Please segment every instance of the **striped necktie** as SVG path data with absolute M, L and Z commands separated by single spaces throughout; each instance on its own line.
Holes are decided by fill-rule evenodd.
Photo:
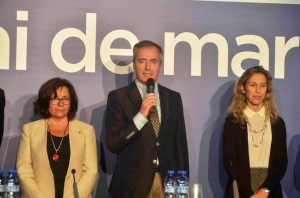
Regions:
M 160 124 L 158 112 L 156 107 L 152 108 L 156 111 L 151 113 L 149 113 L 149 117 L 153 127 L 155 134 L 155 135 L 157 139 L 160 127 Z

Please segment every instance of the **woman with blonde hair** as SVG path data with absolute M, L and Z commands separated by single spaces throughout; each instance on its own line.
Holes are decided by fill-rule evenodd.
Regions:
M 225 121 L 223 132 L 224 150 L 223 156 L 224 158 L 224 165 L 229 176 L 229 179 L 226 192 L 226 197 L 233 197 L 232 183 L 233 179 L 237 181 L 239 193 L 240 197 L 282 197 L 282 191 L 280 182 L 284 175 L 287 167 L 287 157 L 286 134 L 285 122 L 279 115 L 275 101 L 271 74 L 261 66 L 254 66 L 245 71 L 235 84 L 234 91 L 234 97 L 232 102 L 228 109 L 228 115 Z

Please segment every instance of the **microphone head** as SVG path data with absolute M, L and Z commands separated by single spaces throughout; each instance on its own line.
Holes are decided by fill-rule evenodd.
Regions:
M 147 81 L 147 87 L 148 91 L 147 89 L 148 93 L 154 93 L 154 83 L 155 85 L 154 80 L 153 78 L 149 78 Z
M 75 174 L 77 172 L 75 171 L 77 170 L 73 169 L 71 170 L 72 174 Z
M 147 86 L 154 86 L 154 79 L 153 78 L 149 78 L 147 81 Z

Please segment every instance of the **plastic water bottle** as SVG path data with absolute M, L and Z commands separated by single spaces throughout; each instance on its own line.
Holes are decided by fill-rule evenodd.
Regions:
M 187 175 L 187 172 L 185 171 L 178 171 L 178 176 L 176 178 L 176 198 L 188 198 L 189 196 L 189 180 L 186 175 Z
M 17 173 L 15 169 L 9 169 L 8 174 L 6 178 L 6 198 L 18 198 L 20 197 L 19 182 L 19 181 L 17 177 Z
M 174 172 L 173 170 L 169 170 L 167 175 L 164 180 L 164 197 L 167 198 L 175 198 L 175 179 Z
M 5 179 L 3 175 L 3 171 L 4 170 L 0 169 L 0 198 L 4 198 L 5 196 Z

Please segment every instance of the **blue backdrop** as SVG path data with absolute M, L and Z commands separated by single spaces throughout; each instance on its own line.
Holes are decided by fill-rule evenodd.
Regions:
M 150 1 L 124 0 L 120 2 L 105 0 L 67 0 L 63 1 L 13 0 L 0 0 L 0 87 L 5 90 L 6 98 L 4 137 L 0 152 L 0 167 L 6 171 L 15 166 L 15 162 L 21 127 L 24 123 L 34 120 L 32 103 L 36 98 L 40 84 L 53 77 L 61 77 L 69 79 L 75 86 L 80 99 L 77 118 L 94 125 L 97 135 L 99 159 L 99 180 L 93 197 L 106 197 L 115 160 L 115 156 L 108 151 L 103 141 L 103 116 L 109 91 L 126 85 L 134 79 L 131 66 L 132 48 L 137 41 L 148 39 L 157 42 L 165 49 L 165 61 L 159 77 L 159 83 L 178 91 L 182 94 L 188 139 L 190 164 L 190 182 L 202 184 L 204 197 L 220 197 L 223 193 L 227 177 L 222 164 L 222 129 L 226 110 L 232 98 L 233 84 L 245 69 L 255 65 L 262 65 L 269 70 L 274 78 L 276 97 L 281 115 L 286 122 L 289 164 L 287 172 L 282 182 L 285 197 L 299 197 L 300 191 L 299 159 L 300 131 L 299 101 L 300 97 L 299 86 L 300 28 L 299 24 L 300 12 L 299 1 L 275 1 L 250 3 L 245 1 L 229 2 L 175 0 L 154 0 Z

